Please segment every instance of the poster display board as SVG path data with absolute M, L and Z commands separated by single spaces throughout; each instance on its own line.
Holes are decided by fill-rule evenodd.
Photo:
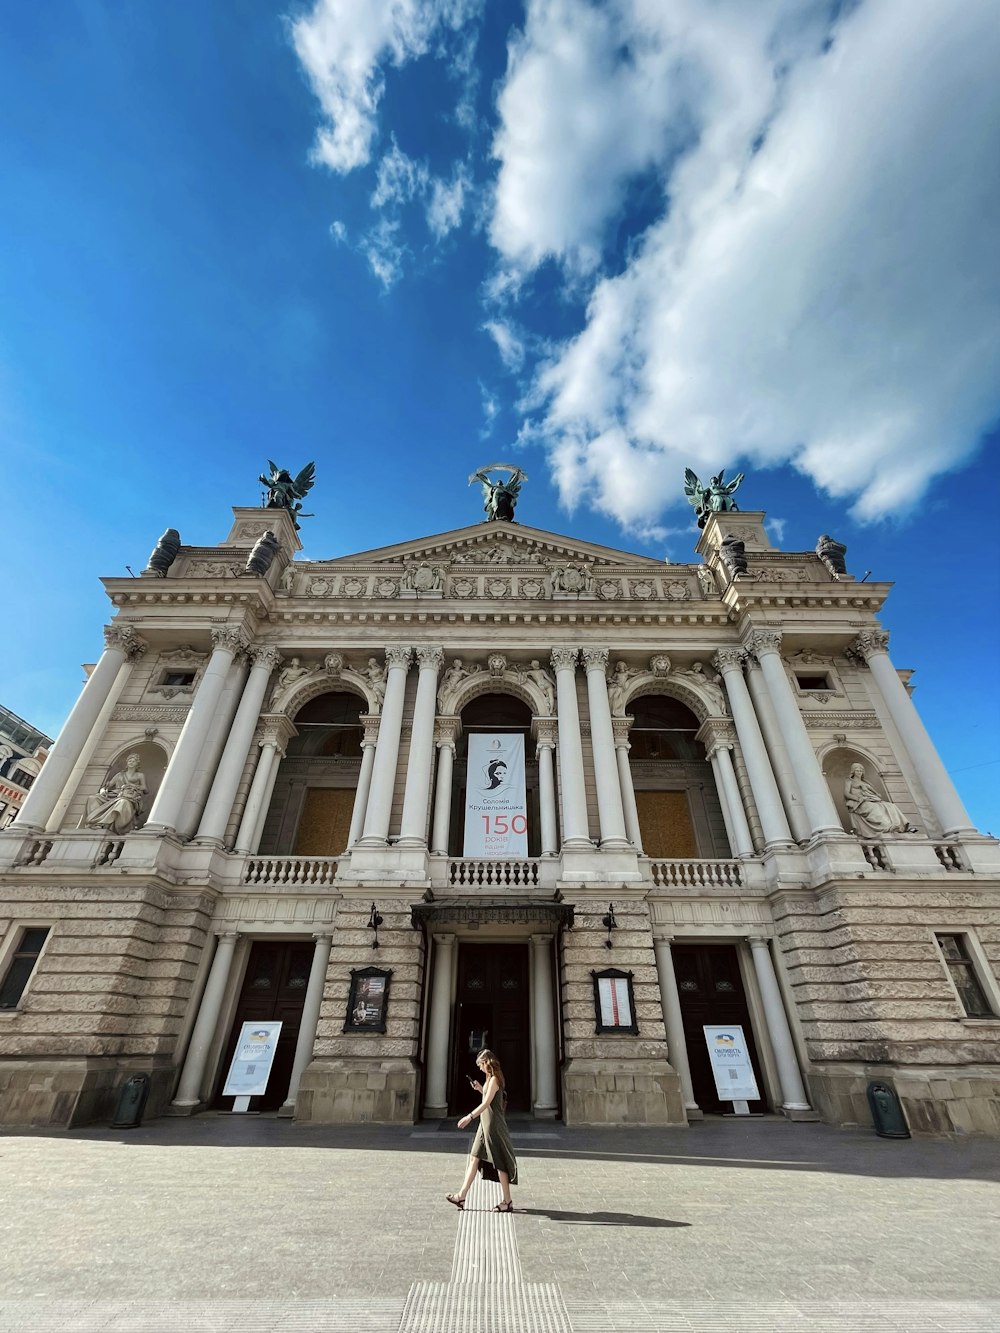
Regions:
M 708 1047 L 710 1061 L 718 1095 L 720 1101 L 746 1102 L 761 1100 L 742 1026 L 732 1025 L 705 1025 L 703 1029 Z
M 616 1033 L 638 1035 L 633 990 L 633 973 L 610 968 L 602 971 L 592 971 L 596 1014 L 596 1034 Z
M 278 1021 L 247 1021 L 242 1026 L 222 1095 L 248 1099 L 265 1094 L 275 1055 L 282 1023 Z
M 352 969 L 348 1007 L 343 1032 L 362 1031 L 385 1033 L 386 1029 L 389 988 L 392 974 L 391 969 L 370 968 Z
M 501 858 L 527 857 L 527 821 L 524 742 L 523 735 L 471 733 L 469 737 L 464 840 L 464 857 Z

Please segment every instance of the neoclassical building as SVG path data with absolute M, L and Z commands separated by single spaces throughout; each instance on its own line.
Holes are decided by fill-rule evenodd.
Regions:
M 315 1122 L 406 1121 L 444 1116 L 466 1106 L 474 1053 L 486 1041 L 508 1070 L 512 1111 L 574 1123 L 675 1125 L 732 1110 L 869 1125 L 869 1082 L 895 1087 L 913 1132 L 1000 1132 L 1000 848 L 975 830 L 923 724 L 877 618 L 890 585 L 853 580 L 828 539 L 812 553 L 774 550 L 757 511 L 710 516 L 691 564 L 670 564 L 511 522 L 487 522 L 330 560 L 296 561 L 301 542 L 287 511 L 239 508 L 227 539 L 213 548 L 162 544 L 143 577 L 104 580 L 113 610 L 100 657 L 12 826 L 0 832 L 0 1123 L 70 1125 L 108 1116 L 128 1075 L 151 1076 L 150 1115 L 233 1107 L 225 1078 L 246 1025 L 281 1023 L 268 1083 L 252 1106 Z M 720 1062 L 719 1043 L 741 1054 L 743 1074 Z M 512 805 L 488 804 L 510 786 Z

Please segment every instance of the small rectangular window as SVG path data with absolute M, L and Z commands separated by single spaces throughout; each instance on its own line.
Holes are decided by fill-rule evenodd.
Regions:
M 49 933 L 49 927 L 29 927 L 24 929 L 17 948 L 12 956 L 0 986 L 0 1010 L 9 1010 L 17 1007 L 36 964 L 40 953 Z
M 179 687 L 189 686 L 194 683 L 195 676 L 195 672 L 191 671 L 166 671 L 160 684 L 168 686 Z
M 816 690 L 827 691 L 832 689 L 828 675 L 794 673 L 798 688 L 802 691 L 812 691 Z
M 994 1016 L 985 991 L 976 972 L 974 963 L 965 936 L 957 934 L 937 934 L 936 938 L 967 1017 L 978 1018 Z

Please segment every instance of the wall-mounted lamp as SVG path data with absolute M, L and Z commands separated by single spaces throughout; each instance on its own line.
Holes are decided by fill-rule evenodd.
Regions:
M 602 923 L 608 932 L 608 936 L 604 946 L 609 949 L 613 948 L 611 932 L 617 928 L 617 922 L 614 913 L 613 903 L 609 903 L 609 909 L 602 919 Z
M 374 931 L 374 936 L 372 948 L 377 949 L 380 947 L 378 937 L 378 929 L 383 923 L 383 917 L 378 911 L 375 903 L 372 902 L 370 916 L 366 927 Z

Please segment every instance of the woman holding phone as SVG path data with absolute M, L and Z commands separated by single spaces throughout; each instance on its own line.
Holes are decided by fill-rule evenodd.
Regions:
M 465 1179 L 459 1193 L 446 1195 L 446 1200 L 463 1211 L 466 1196 L 478 1172 L 482 1171 L 484 1178 L 497 1180 L 501 1187 L 502 1201 L 493 1208 L 497 1212 L 513 1212 L 510 1186 L 517 1183 L 517 1165 L 505 1118 L 506 1102 L 505 1079 L 497 1056 L 487 1049 L 480 1052 L 476 1061 L 477 1067 L 486 1077 L 485 1086 L 470 1078 L 471 1087 L 482 1095 L 480 1104 L 458 1122 L 458 1129 L 465 1129 L 473 1119 L 480 1121 L 472 1147 Z

